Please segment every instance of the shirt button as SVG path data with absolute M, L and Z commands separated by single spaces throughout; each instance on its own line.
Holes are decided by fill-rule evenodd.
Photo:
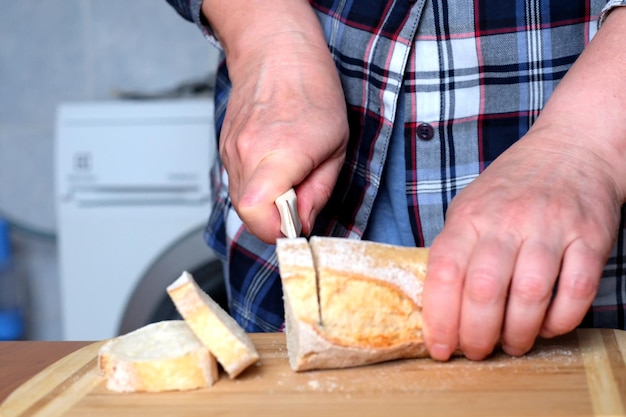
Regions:
M 421 123 L 417 128 L 417 136 L 421 139 L 425 141 L 432 139 L 434 135 L 434 130 L 432 126 L 430 124 L 426 123 Z

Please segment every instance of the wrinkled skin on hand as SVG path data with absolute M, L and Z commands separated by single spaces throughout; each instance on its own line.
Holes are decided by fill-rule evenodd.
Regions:
M 613 246 L 619 224 L 621 200 L 615 184 L 606 170 L 606 161 L 583 148 L 578 148 L 560 137 L 550 137 L 554 132 L 535 130 L 503 154 L 452 201 L 444 228 L 432 245 L 424 294 L 424 312 L 429 331 L 427 337 L 432 355 L 438 359 L 447 360 L 457 344 L 468 358 L 480 360 L 487 356 L 500 340 L 506 353 L 520 355 L 530 350 L 538 334 L 548 337 L 568 332 L 580 323 L 594 298 L 603 267 Z M 551 300 L 558 277 L 556 296 Z
M 273 243 L 280 235 L 280 220 L 273 200 L 295 185 L 298 201 L 298 211 L 302 221 L 304 234 L 310 232 L 314 220 L 329 198 L 344 159 L 348 135 L 347 117 L 343 93 L 335 66 L 325 45 L 312 44 L 300 32 L 276 33 L 276 39 L 260 41 L 254 53 L 246 57 L 246 66 L 229 68 L 232 81 L 232 90 L 220 139 L 220 153 L 229 176 L 229 188 L 233 205 L 249 231 L 268 243 Z M 284 46 L 269 53 L 263 48 L 272 48 L 276 42 Z

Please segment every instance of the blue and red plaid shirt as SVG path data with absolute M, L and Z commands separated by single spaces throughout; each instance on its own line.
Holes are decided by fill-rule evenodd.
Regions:
M 415 245 L 428 247 L 443 226 L 447 208 L 452 198 L 506 149 L 528 131 L 557 84 L 596 32 L 601 21 L 612 8 L 626 5 L 626 0 L 387 0 L 320 0 L 310 2 L 319 18 L 343 85 L 346 98 L 351 133 L 345 162 L 333 194 L 318 218 L 313 233 L 359 239 L 364 235 L 379 192 L 384 183 L 382 177 L 395 120 L 402 111 L 404 126 L 404 151 L 406 208 Z M 280 331 L 284 320 L 283 302 L 274 246 L 264 244 L 246 231 L 228 199 L 227 175 L 218 160 L 212 173 L 216 193 L 215 204 L 206 231 L 207 242 L 225 259 L 230 312 L 246 331 Z M 619 236 L 603 275 L 598 295 L 582 326 L 625 328 L 624 307 L 626 296 L 626 245 L 623 220 Z M 214 46 L 221 47 L 200 11 L 201 0 L 167 0 L 184 17 L 195 22 Z M 216 118 L 218 134 L 222 124 L 230 90 L 227 69 L 223 63 L 218 70 L 216 93 Z M 402 94 L 403 107 L 397 107 Z

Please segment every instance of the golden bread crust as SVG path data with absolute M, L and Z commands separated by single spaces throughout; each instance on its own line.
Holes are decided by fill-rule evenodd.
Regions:
M 371 242 L 336 238 L 312 237 L 308 242 L 303 238 L 278 240 L 277 251 L 285 304 L 287 340 L 291 367 L 297 371 L 316 369 L 349 367 L 396 359 L 429 356 L 422 339 L 421 297 L 429 249 L 419 248 L 408 248 Z M 310 255 L 305 255 L 308 247 Z
M 174 283 L 167 288 L 167 292 L 181 315 L 198 338 L 209 350 L 226 371 L 230 378 L 234 378 L 259 359 L 259 355 L 253 343 L 248 336 L 230 315 L 226 312 L 197 285 L 191 274 L 185 272 Z

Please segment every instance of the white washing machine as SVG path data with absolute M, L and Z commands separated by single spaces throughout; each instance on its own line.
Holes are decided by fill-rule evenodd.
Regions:
M 176 317 L 176 312 L 164 289 L 185 270 L 189 271 L 213 298 L 225 306 L 226 300 L 221 264 L 203 240 L 203 230 L 210 213 L 209 165 L 215 153 L 212 100 L 207 99 L 184 99 L 168 101 L 138 102 L 67 103 L 58 107 L 55 158 L 57 195 L 58 243 L 64 340 L 99 340 L 125 333 L 153 321 Z

